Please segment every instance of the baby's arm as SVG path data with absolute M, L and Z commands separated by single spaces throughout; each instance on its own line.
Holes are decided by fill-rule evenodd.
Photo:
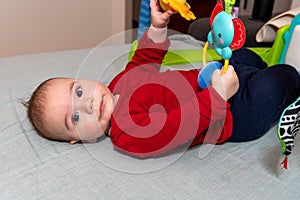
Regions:
M 144 71 L 159 72 L 160 68 L 160 64 L 161 64 L 168 49 L 170 42 L 167 36 L 167 26 L 170 17 L 174 12 L 170 10 L 165 12 L 161 12 L 160 8 L 156 0 L 151 0 L 150 4 L 151 10 L 151 25 L 138 42 L 138 46 L 131 61 L 126 65 L 126 71 L 130 70 L 133 68 L 138 67 Z
M 173 13 L 174 12 L 170 10 L 163 12 L 161 12 L 161 10 L 157 0 L 152 0 L 150 1 L 151 13 L 151 24 L 148 32 L 148 36 L 152 41 L 156 43 L 160 43 L 166 40 L 167 34 L 167 26 L 169 22 L 170 18 L 170 17 Z
M 236 73 L 234 69 L 230 64 L 225 74 L 221 75 L 221 71 L 219 70 L 215 70 L 212 76 L 212 86 L 219 94 L 223 99 L 227 100 L 231 98 L 237 91 L 239 87 L 239 81 Z

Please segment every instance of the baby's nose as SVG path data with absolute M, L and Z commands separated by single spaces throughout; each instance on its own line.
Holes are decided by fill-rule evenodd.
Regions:
M 88 98 L 84 99 L 81 103 L 81 109 L 86 112 L 90 114 L 93 112 L 94 108 L 93 109 L 94 105 L 93 106 L 94 102 L 94 99 L 92 98 Z

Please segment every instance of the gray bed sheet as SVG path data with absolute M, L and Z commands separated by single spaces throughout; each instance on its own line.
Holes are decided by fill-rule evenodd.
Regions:
M 0 199 L 125 199 L 223 199 L 300 199 L 300 144 L 296 140 L 295 149 L 289 160 L 289 170 L 283 170 L 280 166 L 282 156 L 275 126 L 263 137 L 255 141 L 244 143 L 226 143 L 222 145 L 204 145 L 193 148 L 183 153 L 176 153 L 161 158 L 141 160 L 129 157 L 119 153 L 114 150 L 108 137 L 95 144 L 79 144 L 71 145 L 67 143 L 49 141 L 38 136 L 30 124 L 26 116 L 26 110 L 19 102 L 28 98 L 35 87 L 47 78 L 59 76 L 85 78 L 102 81 L 108 83 L 118 71 L 122 69 L 126 63 L 130 45 L 117 45 L 90 49 L 86 49 L 26 55 L 0 59 L 1 81 L 0 90 L 1 94 L 0 103 L 1 116 L 0 121 Z M 190 44 L 176 40 L 171 41 L 178 47 L 191 48 Z M 187 67 L 199 67 L 197 64 Z

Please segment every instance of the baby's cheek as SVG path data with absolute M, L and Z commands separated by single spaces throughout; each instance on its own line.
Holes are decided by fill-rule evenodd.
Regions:
M 81 139 L 93 139 L 100 136 L 101 130 L 101 129 L 97 120 L 96 119 L 95 115 L 94 117 L 86 119 L 83 121 L 82 119 L 82 123 L 81 125 L 77 130 L 79 135 Z

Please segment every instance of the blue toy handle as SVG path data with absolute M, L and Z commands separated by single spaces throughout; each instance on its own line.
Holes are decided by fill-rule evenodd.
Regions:
M 222 68 L 222 64 L 220 62 L 214 61 L 216 62 L 211 62 L 206 65 L 200 72 L 198 76 L 198 85 L 203 89 L 207 88 L 211 85 L 211 81 L 213 72 L 217 69 L 221 69 Z
M 140 39 L 144 33 L 146 29 L 150 27 L 151 22 L 150 11 L 150 0 L 141 0 L 140 9 L 139 19 L 138 30 L 138 39 Z

